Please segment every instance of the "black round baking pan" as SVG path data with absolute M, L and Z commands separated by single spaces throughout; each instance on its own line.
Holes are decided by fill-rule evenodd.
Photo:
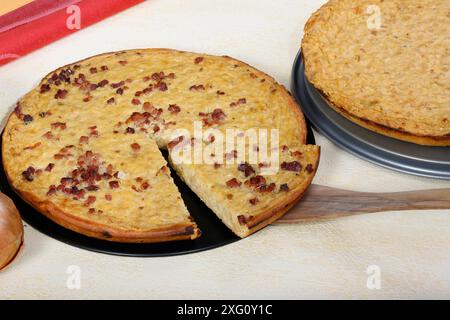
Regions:
M 294 96 L 301 106 L 304 113 L 314 128 L 338 146 L 361 158 L 386 168 L 410 174 L 427 177 L 443 179 L 450 179 L 450 147 L 444 147 L 422 146 L 388 137 L 366 129 L 350 121 L 332 109 L 318 91 L 306 79 L 302 54 L 299 52 L 293 65 L 291 89 Z

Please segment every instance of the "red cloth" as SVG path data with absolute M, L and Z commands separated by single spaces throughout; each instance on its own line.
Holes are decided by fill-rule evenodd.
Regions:
M 67 26 L 67 19 L 72 16 L 73 12 L 67 14 L 67 7 L 73 4 L 80 8 L 81 18 L 81 30 L 108 17 L 146 0 L 61 0 L 57 1 L 37 0 L 3 16 L 0 17 L 0 30 L 5 30 L 0 33 L 0 65 L 5 64 L 22 56 L 70 34 L 78 31 L 78 29 L 71 30 Z

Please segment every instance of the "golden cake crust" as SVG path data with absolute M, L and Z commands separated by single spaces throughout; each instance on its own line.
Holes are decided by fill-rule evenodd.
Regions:
M 200 231 L 190 217 L 172 180 L 158 148 L 169 148 L 170 161 L 172 157 L 171 145 L 173 130 L 186 127 L 191 132 L 193 120 L 202 120 L 205 126 L 219 129 L 264 127 L 280 129 L 280 143 L 284 145 L 281 160 L 297 163 L 296 171 L 282 170 L 272 177 L 266 177 L 279 189 L 282 181 L 289 185 L 288 191 L 275 190 L 263 194 L 243 185 L 251 179 L 240 172 L 236 165 L 186 164 L 172 163 L 173 167 L 190 188 L 239 236 L 244 237 L 274 221 L 299 199 L 311 182 L 317 168 L 319 157 L 319 146 L 304 146 L 306 139 L 306 126 L 302 113 L 289 93 L 269 76 L 235 59 L 166 49 L 140 49 L 102 54 L 62 67 L 46 76 L 38 86 L 19 101 L 18 106 L 8 120 L 3 137 L 3 164 L 10 183 L 19 195 L 43 214 L 62 226 L 86 235 L 106 240 L 122 242 L 157 242 L 173 240 L 194 239 L 200 235 Z M 78 189 L 87 190 L 80 199 L 71 199 L 74 194 L 59 186 L 72 170 L 84 170 L 90 161 L 101 162 L 99 170 L 111 170 L 105 181 L 99 180 L 95 190 L 88 190 L 87 181 L 77 182 Z M 242 180 L 242 188 L 231 188 L 225 184 L 232 175 Z M 214 112 L 220 109 L 225 119 L 214 120 Z M 110 180 L 119 180 L 119 187 L 111 187 Z M 85 199 L 90 195 L 97 197 L 92 204 Z M 51 171 L 45 170 L 50 163 L 55 163 Z M 70 80 L 63 81 L 68 69 Z M 142 117 L 152 120 L 141 124 Z M 199 141 L 204 147 L 211 142 Z M 253 177 L 260 173 L 256 166 Z M 248 203 L 257 197 L 257 204 Z M 55 192 L 50 185 L 57 187 Z
M 331 0 L 316 12 L 309 20 L 305 27 L 305 33 L 302 44 L 306 76 L 315 87 L 320 90 L 335 110 L 363 127 L 391 137 L 423 145 L 450 146 L 450 97 L 449 93 L 450 73 L 450 59 L 448 52 L 450 47 L 449 20 L 450 4 L 447 0 L 405 1 L 400 0 L 380 1 Z M 380 29 L 372 24 L 378 9 L 381 17 Z

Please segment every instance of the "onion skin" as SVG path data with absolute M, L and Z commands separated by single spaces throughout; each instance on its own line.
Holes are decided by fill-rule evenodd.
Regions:
M 22 246 L 24 231 L 22 221 L 19 213 L 12 200 L 1 192 L 0 195 L 0 270 L 4 269 L 7 266 L 15 259 Z

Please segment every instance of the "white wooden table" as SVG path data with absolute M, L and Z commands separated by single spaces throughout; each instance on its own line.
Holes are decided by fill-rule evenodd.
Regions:
M 0 299 L 29 298 L 141 298 L 152 299 L 177 298 L 234 298 L 450 298 L 450 210 L 377 213 L 330 221 L 284 226 L 272 226 L 242 241 L 210 251 L 190 255 L 166 258 L 125 258 L 93 253 L 69 246 L 48 237 L 27 226 L 25 250 L 13 267 L 0 274 Z M 57 67 L 98 53 L 129 48 L 165 47 L 237 57 L 272 75 L 289 88 L 292 63 L 297 52 L 306 20 L 324 1 L 302 0 L 149 0 L 140 5 L 33 53 L 0 69 L 0 110 L 2 119 L 18 99 L 35 85 L 41 77 Z M 323 154 L 315 183 L 330 186 L 362 191 L 397 191 L 449 187 L 450 182 L 416 177 L 390 171 L 360 160 L 339 149 L 316 133 Z M 67 288 L 69 266 L 77 266 L 81 272 L 81 289 Z M 367 268 L 373 265 L 370 276 L 380 271 L 380 287 L 367 285 Z

